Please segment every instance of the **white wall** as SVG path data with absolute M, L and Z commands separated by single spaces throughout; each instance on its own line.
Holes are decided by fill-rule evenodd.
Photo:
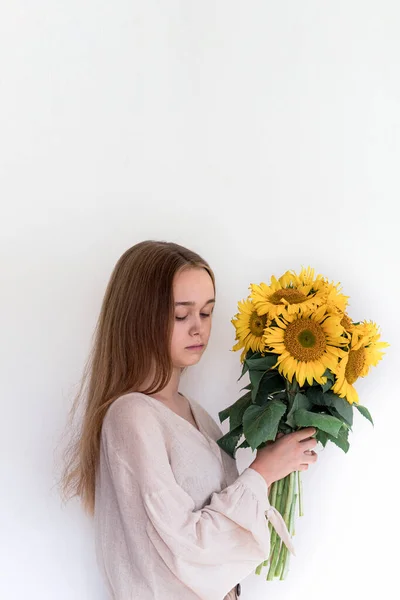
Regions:
M 215 270 L 219 290 L 213 332 L 205 359 L 185 376 L 183 384 L 218 420 L 217 412 L 238 397 L 239 354 L 230 352 L 234 335 L 230 319 L 249 284 L 309 264 L 333 280 L 340 280 L 351 299 L 352 316 L 377 320 L 391 346 L 382 364 L 359 387 L 362 400 L 376 419 L 374 429 L 361 416 L 356 419 L 349 455 L 333 447 L 321 452 L 318 464 L 304 476 L 305 516 L 297 522 L 295 541 L 297 553 L 286 582 L 267 583 L 252 573 L 242 584 L 244 600 L 270 597 L 276 600 L 333 600 L 396 594 L 398 552 L 391 539 L 398 534 L 398 436 L 399 298 L 398 249 L 400 134 L 400 8 L 396 0 L 257 1 L 147 1 L 5 0 L 0 11 L 0 159 L 2 215 L 1 354 L 2 401 L 1 406 L 0 597 L 5 600 L 99 600 L 106 597 L 95 564 L 91 524 L 75 501 L 63 510 L 55 490 L 54 453 L 87 352 L 105 287 L 115 262 L 126 248 L 143 239 L 164 239 L 181 243 L 203 254 Z M 249 464 L 253 455 L 244 450 L 237 458 L 240 471 Z

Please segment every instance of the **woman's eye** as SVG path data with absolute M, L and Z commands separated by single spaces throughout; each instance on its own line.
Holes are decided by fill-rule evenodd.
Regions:
M 211 316 L 211 314 L 205 313 L 200 313 L 200 316 L 204 318 L 207 318 Z M 181 317 L 175 316 L 176 320 L 180 321 L 184 321 L 187 317 L 187 314 L 185 317 Z

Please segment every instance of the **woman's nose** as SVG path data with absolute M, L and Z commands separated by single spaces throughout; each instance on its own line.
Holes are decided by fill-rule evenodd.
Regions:
M 190 333 L 193 335 L 202 333 L 203 323 L 200 317 L 195 317 L 194 322 L 193 320 L 192 326 L 190 330 Z

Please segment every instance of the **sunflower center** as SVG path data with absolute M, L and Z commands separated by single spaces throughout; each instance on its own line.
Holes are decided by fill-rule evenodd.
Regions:
M 266 315 L 259 316 L 255 311 L 250 315 L 250 320 L 249 327 L 252 334 L 257 337 L 261 337 L 263 335 L 267 319 Z
M 301 331 L 299 335 L 298 336 L 298 340 L 301 345 L 305 348 L 311 348 L 315 346 L 316 339 L 312 331 L 306 329 L 302 331 Z
M 350 350 L 348 360 L 345 371 L 345 377 L 348 383 L 353 384 L 357 380 L 361 373 L 363 369 L 365 362 L 365 350 L 362 346 L 359 350 Z
M 274 305 L 278 305 L 282 304 L 282 299 L 284 299 L 290 304 L 298 304 L 303 302 L 307 298 L 303 293 L 296 289 L 292 288 L 281 289 L 276 291 L 269 297 L 269 301 Z
M 284 341 L 287 351 L 296 359 L 303 362 L 318 360 L 324 353 L 326 346 L 326 339 L 324 331 L 320 324 L 310 319 L 297 319 L 288 325 L 285 332 Z

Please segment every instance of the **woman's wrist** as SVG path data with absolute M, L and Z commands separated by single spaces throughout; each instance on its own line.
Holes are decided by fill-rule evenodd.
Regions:
M 266 482 L 269 491 L 272 484 L 274 481 L 271 475 L 270 474 L 266 474 L 263 470 L 258 468 L 257 464 L 255 461 L 248 467 L 253 469 L 257 472 L 263 477 Z

